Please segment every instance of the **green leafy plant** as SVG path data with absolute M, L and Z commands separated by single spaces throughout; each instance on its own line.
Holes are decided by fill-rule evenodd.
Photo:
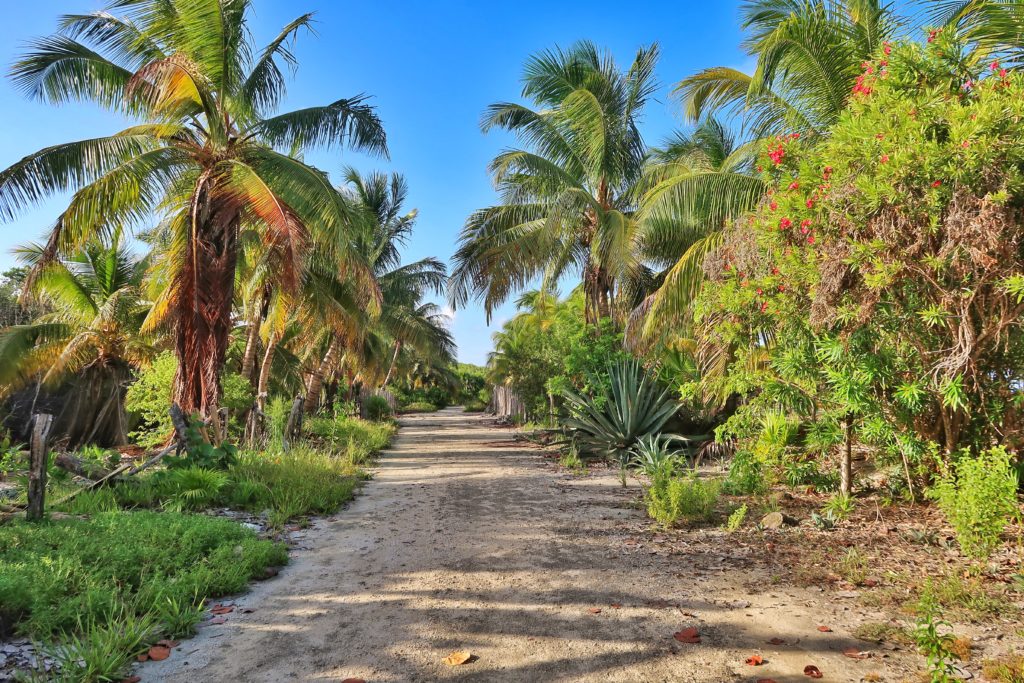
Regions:
M 742 526 L 748 512 L 748 507 L 746 503 L 744 503 L 730 514 L 726 523 L 726 529 L 730 532 L 735 532 Z
M 633 455 L 630 465 L 651 479 L 661 474 L 670 476 L 676 472 L 680 461 L 678 452 L 670 448 L 671 437 L 651 434 L 640 438 L 633 448 Z
M 228 474 L 224 471 L 204 468 L 199 466 L 187 466 L 168 470 L 161 473 L 161 484 L 167 492 L 165 508 L 177 511 L 204 509 L 214 503 L 229 482 Z
M 851 496 L 842 494 L 837 494 L 828 500 L 822 508 L 822 512 L 830 516 L 837 521 L 841 521 L 846 519 L 854 509 L 854 502 Z
M 965 453 L 942 473 L 930 494 L 936 500 L 955 531 L 957 540 L 964 553 L 976 559 L 986 558 L 998 547 L 1003 530 L 1018 513 L 1017 492 L 1018 488 L 1017 471 L 1012 467 L 1010 453 L 1002 446 L 983 451 L 977 458 Z
M 659 387 L 637 359 L 627 359 L 608 365 L 609 386 L 606 392 L 597 396 L 583 395 L 567 390 L 562 394 L 571 415 L 561 419 L 563 427 L 584 451 L 603 457 L 614 458 L 620 453 L 630 453 L 640 439 L 658 433 L 678 409 L 668 389 Z
M 927 585 L 920 604 L 920 614 L 916 623 L 914 633 L 914 640 L 922 654 L 926 657 L 927 672 L 931 683 L 951 683 L 956 680 L 955 676 L 956 670 L 952 662 L 956 658 L 953 649 L 955 639 L 951 625 L 942 618 L 938 602 L 931 598 Z
M 172 639 L 185 638 L 194 635 L 196 631 L 196 626 L 204 619 L 205 600 L 199 598 L 195 595 L 190 599 L 174 594 L 160 595 L 153 607 L 154 613 L 163 634 Z
M 670 527 L 681 519 L 690 522 L 706 521 L 713 516 L 719 499 L 721 487 L 717 480 L 711 480 L 700 478 L 695 470 L 681 476 L 657 475 L 645 493 L 648 515 L 663 526 Z
M 414 401 L 404 405 L 400 408 L 400 412 L 409 413 L 426 413 L 435 412 L 438 410 L 438 406 L 432 403 L 424 401 Z

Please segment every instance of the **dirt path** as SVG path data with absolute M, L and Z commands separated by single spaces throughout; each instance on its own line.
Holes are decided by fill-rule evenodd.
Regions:
M 553 471 L 536 452 L 512 443 L 510 431 L 489 426 L 485 419 L 452 410 L 404 419 L 394 447 L 386 453 L 376 474 L 351 506 L 307 531 L 304 546 L 278 578 L 258 585 L 236 602 L 254 611 L 229 615 L 225 624 L 205 626 L 164 662 L 146 664 L 137 672 L 146 681 L 339 681 L 354 676 L 372 683 L 388 681 L 753 681 L 767 677 L 780 683 L 812 680 L 802 674 L 806 664 L 818 666 L 827 681 L 860 681 L 866 674 L 882 674 L 869 680 L 901 681 L 909 670 L 903 653 L 876 653 L 862 662 L 841 655 L 848 646 L 866 647 L 843 630 L 853 603 L 836 596 L 771 584 L 771 577 L 744 568 L 744 558 L 698 551 L 691 557 L 636 548 L 621 527 L 642 515 L 612 476 L 577 479 Z M 478 659 L 459 668 L 447 667 L 441 660 L 453 650 L 470 650 Z M 672 635 L 688 625 L 699 628 L 701 644 L 681 644 Z M 750 667 L 743 660 L 757 652 L 766 660 L 762 666 Z M 818 632 L 820 623 L 833 626 L 833 633 Z M 771 638 L 785 639 L 787 645 L 769 645 Z

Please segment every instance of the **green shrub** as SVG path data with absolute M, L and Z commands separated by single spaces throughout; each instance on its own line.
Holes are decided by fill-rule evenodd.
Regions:
M 694 470 L 682 476 L 662 475 L 656 476 L 647 490 L 645 496 L 649 516 L 664 526 L 669 527 L 681 519 L 688 522 L 708 521 L 713 515 L 720 496 L 721 484 L 716 480 L 701 479 Z
M 352 417 L 337 417 L 315 416 L 306 421 L 306 431 L 308 435 L 322 442 L 324 447 L 332 453 L 344 453 L 352 465 L 359 466 L 368 460 L 371 455 L 387 447 L 396 429 L 394 425 L 388 422 L 373 422 Z
M 125 408 L 142 418 L 142 427 L 129 435 L 144 448 L 156 448 L 164 443 L 173 430 L 169 414 L 174 377 L 177 370 L 177 360 L 172 352 L 164 352 L 157 356 L 151 365 L 140 373 L 125 395 Z M 255 400 L 250 381 L 236 373 L 225 372 L 221 378 L 222 390 L 221 405 L 229 409 L 233 415 L 250 408 Z M 229 426 L 238 428 L 233 419 Z
M 488 407 L 488 403 L 476 399 L 466 400 L 463 407 L 465 412 L 474 413 L 481 413 L 486 411 Z
M 407 413 L 426 413 L 435 412 L 439 409 L 438 406 L 432 403 L 424 401 L 413 401 L 401 407 L 400 412 Z
M 394 415 L 391 406 L 383 396 L 374 396 L 366 397 L 363 408 L 368 419 L 376 421 L 380 421 L 388 419 Z
M 1004 447 L 996 447 L 973 457 L 965 453 L 943 473 L 929 494 L 936 500 L 955 531 L 957 540 L 964 553 L 971 557 L 979 559 L 987 558 L 999 545 L 1002 531 L 1018 513 L 1017 491 L 1018 487 L 1017 474 L 1011 463 L 1011 456 Z

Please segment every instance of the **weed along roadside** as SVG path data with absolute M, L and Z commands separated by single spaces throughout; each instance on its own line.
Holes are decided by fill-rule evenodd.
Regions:
M 78 495 L 47 510 L 47 518 L 36 524 L 8 517 L 0 527 L 0 625 L 3 631 L 1 679 L 13 678 L 15 672 L 33 679 L 79 681 L 121 680 L 131 662 L 175 657 L 181 642 L 199 629 L 224 623 L 234 608 L 216 599 L 243 592 L 250 581 L 272 578 L 288 560 L 289 548 L 301 541 L 300 530 L 317 516 L 333 514 L 355 496 L 376 453 L 390 442 L 396 427 L 387 415 L 375 423 L 352 417 L 322 415 L 308 421 L 306 438 L 287 449 L 273 446 L 273 436 L 262 449 L 203 448 L 195 433 L 185 435 L 188 443 L 181 456 L 167 455 L 159 467 Z M 57 502 L 84 485 L 58 474 L 50 495 Z

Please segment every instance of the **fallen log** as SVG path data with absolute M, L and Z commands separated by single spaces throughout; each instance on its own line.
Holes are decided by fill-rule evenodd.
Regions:
M 111 470 L 94 461 L 86 460 L 70 453 L 64 453 L 57 455 L 54 461 L 56 466 L 78 476 L 92 480 L 97 480 L 105 477 L 109 474 Z

